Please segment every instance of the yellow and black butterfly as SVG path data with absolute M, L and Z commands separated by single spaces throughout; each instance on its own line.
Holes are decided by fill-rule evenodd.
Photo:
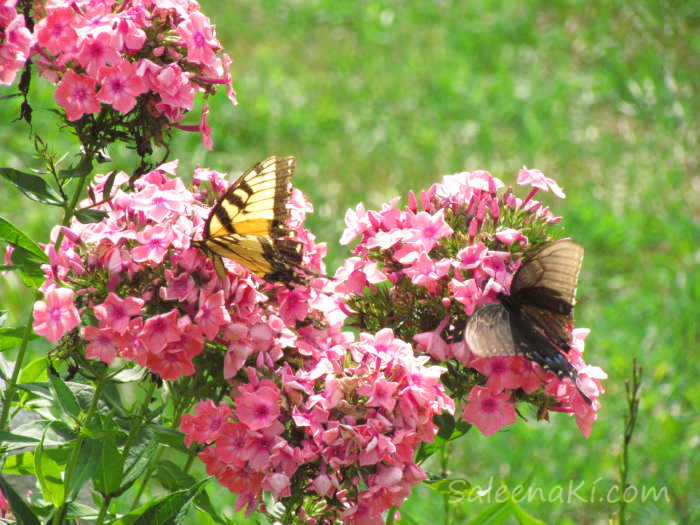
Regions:
M 296 269 L 302 261 L 302 244 L 292 238 L 293 234 L 286 225 L 289 214 L 287 204 L 290 194 L 290 179 L 294 172 L 296 158 L 272 156 L 253 166 L 234 182 L 211 211 L 205 225 L 202 240 L 193 240 L 191 244 L 211 259 L 218 276 L 223 280 L 226 274 L 222 256 L 249 268 L 251 272 L 271 282 L 304 282 L 303 278 Z
M 465 341 L 475 355 L 488 357 L 520 354 L 547 370 L 555 372 L 560 379 L 567 377 L 572 381 L 585 401 L 591 405 L 591 400 L 583 393 L 578 384 L 579 377 L 576 370 L 560 351 L 569 352 L 570 331 L 569 326 L 573 321 L 573 310 L 578 279 L 583 257 L 583 247 L 569 240 L 560 240 L 545 245 L 524 261 L 513 277 L 509 295 L 501 293 L 498 297 L 500 302 L 487 304 L 480 307 L 470 316 L 465 331 Z

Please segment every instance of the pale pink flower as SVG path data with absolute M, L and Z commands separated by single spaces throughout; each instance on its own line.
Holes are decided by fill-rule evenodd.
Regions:
M 74 294 L 73 290 L 66 288 L 59 288 L 53 283 L 48 286 L 44 293 L 45 301 L 35 301 L 33 311 L 33 329 L 39 335 L 45 337 L 53 344 L 57 343 L 65 333 L 77 327 L 80 323 L 80 316 L 73 302 L 73 298 Z
M 497 431 L 503 426 L 516 423 L 517 418 L 514 406 L 508 402 L 511 393 L 505 392 L 497 394 L 487 388 L 479 386 L 475 386 L 471 391 L 468 398 L 468 403 L 463 412 L 462 417 L 465 421 L 478 427 L 485 436 L 491 435 Z
M 218 42 L 214 36 L 214 26 L 212 26 L 208 18 L 199 12 L 193 12 L 185 21 L 177 26 L 177 32 L 185 41 L 188 52 L 187 57 L 190 62 L 205 64 L 212 64 L 216 59 L 215 51 L 219 46 Z
M 547 191 L 551 190 L 558 198 L 565 198 L 565 194 L 556 182 L 552 179 L 545 176 L 540 170 L 534 169 L 529 169 L 524 166 L 518 173 L 517 184 L 522 185 L 529 185 L 542 190 Z M 525 202 L 533 195 L 531 194 L 522 204 L 524 207 Z

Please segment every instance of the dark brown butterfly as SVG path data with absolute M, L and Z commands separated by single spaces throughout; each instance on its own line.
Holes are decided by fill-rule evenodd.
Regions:
M 591 401 L 582 391 L 578 384 L 578 373 L 561 351 L 569 353 L 570 327 L 573 320 L 573 310 L 579 273 L 583 258 L 583 247 L 569 240 L 561 240 L 547 244 L 525 260 L 513 277 L 509 295 L 501 293 L 498 297 L 500 302 L 487 304 L 480 307 L 470 316 L 465 331 L 465 340 L 474 355 L 488 357 L 520 354 L 539 365 L 545 370 L 555 372 L 560 379 L 567 377 L 573 382 L 583 399 L 590 405 Z

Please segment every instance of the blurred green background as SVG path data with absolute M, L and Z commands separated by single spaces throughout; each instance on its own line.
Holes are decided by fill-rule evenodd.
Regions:
M 305 192 L 316 209 L 306 224 L 329 247 L 328 268 L 332 273 L 350 252 L 338 243 L 346 210 L 361 201 L 373 210 L 392 197 L 425 190 L 444 174 L 483 168 L 513 186 L 520 166 L 540 169 L 565 187 L 566 201 L 541 192 L 538 196 L 564 217 L 563 228 L 587 250 L 579 286 L 576 325 L 592 329 L 586 345 L 586 361 L 607 370 L 606 393 L 590 439 L 585 439 L 568 416 L 553 414 L 550 423 L 528 420 L 486 439 L 476 430 L 453 446 L 449 475 L 494 490 L 503 483 L 511 490 L 528 480 L 546 496 L 520 503 L 524 509 L 548 523 L 604 524 L 617 505 L 611 501 L 626 405 L 624 381 L 630 376 L 633 357 L 644 367 L 640 420 L 631 445 L 630 511 L 632 523 L 688 523 L 700 521 L 700 360 L 698 326 L 700 315 L 700 159 L 697 152 L 700 127 L 700 5 L 694 2 L 512 2 L 295 0 L 218 2 L 202 0 L 202 10 L 217 26 L 217 36 L 234 60 L 232 71 L 240 105 L 232 108 L 222 93 L 209 101 L 215 151 L 206 152 L 196 134 L 177 133 L 171 155 L 180 159 L 180 175 L 187 178 L 196 164 L 236 173 L 271 154 L 297 155 L 295 185 Z M 36 168 L 27 126 L 11 121 L 19 114 L 18 98 L 0 104 L 0 166 Z M 10 186 L 0 183 L 3 198 L 2 213 L 42 243 L 57 217 L 49 210 L 31 205 Z M 75 153 L 76 143 L 65 130 L 57 134 L 51 88 L 36 78 L 33 85 L 34 129 L 59 152 Z M 443 523 L 443 500 L 424 486 L 401 508 L 404 523 Z M 10 311 L 8 325 L 21 325 L 32 299 L 12 275 L 0 283 L 1 307 Z M 462 523 L 489 504 L 484 501 L 460 502 L 455 523 Z M 134 157 L 114 150 L 114 168 L 133 169 Z M 667 490 L 668 498 L 642 500 L 643 489 Z M 222 493 L 219 504 L 232 508 L 233 498 Z M 529 190 L 515 188 L 522 198 Z

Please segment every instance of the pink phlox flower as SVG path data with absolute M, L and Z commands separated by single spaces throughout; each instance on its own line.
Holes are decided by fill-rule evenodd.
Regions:
M 213 149 L 213 141 L 211 137 L 212 131 L 211 127 L 207 124 L 207 117 L 209 113 L 209 104 L 204 104 L 199 125 L 199 129 L 202 135 L 202 143 L 204 147 L 210 151 L 214 150 Z
M 26 61 L 30 54 L 30 50 L 34 40 L 34 35 L 26 28 L 25 23 L 24 16 L 20 15 L 12 6 L 7 5 L 5 9 L 9 11 L 6 18 L 0 15 L 0 32 L 5 34 L 0 39 L 0 84 L 11 85 L 15 80 L 18 71 L 23 68 Z
M 69 120 L 76 120 L 84 114 L 100 113 L 100 104 L 97 98 L 95 90 L 96 83 L 95 80 L 89 77 L 79 75 L 72 70 L 68 70 L 64 75 L 54 93 L 55 99 L 59 106 L 63 107 Z
M 396 403 L 395 393 L 398 387 L 396 382 L 390 381 L 383 377 L 377 377 L 372 383 L 361 386 L 358 390 L 358 394 L 369 397 L 365 406 L 374 407 L 381 407 L 391 413 Z
M 471 362 L 471 367 L 477 370 L 487 377 L 487 382 L 486 387 L 493 393 L 501 392 L 505 389 L 516 389 L 520 386 L 521 380 L 519 376 L 514 372 L 510 365 L 510 361 L 515 358 L 507 356 L 498 356 L 496 357 L 484 357 L 476 359 Z
M 124 337 L 120 334 L 111 330 L 109 327 L 104 327 L 84 326 L 82 329 L 82 336 L 85 341 L 89 341 L 86 347 L 85 357 L 88 359 L 99 359 L 110 366 L 116 358 L 118 348 L 124 344 Z
M 419 254 L 419 258 L 403 271 L 411 280 L 416 285 L 425 287 L 428 291 L 432 293 L 436 292 L 440 279 L 447 275 L 452 265 L 452 259 L 447 259 L 435 260 L 431 258 L 423 252 Z
M 243 341 L 237 341 L 228 344 L 227 351 L 224 357 L 223 368 L 223 378 L 228 379 L 234 377 L 245 364 L 249 356 L 253 355 L 253 349 L 250 343 Z
M 135 297 L 129 296 L 123 299 L 111 292 L 103 303 L 95 306 L 94 311 L 95 315 L 98 319 L 100 328 L 109 328 L 119 334 L 124 334 L 128 329 L 131 318 L 141 314 L 144 303 L 143 299 Z
M 217 437 L 215 450 L 217 456 L 220 460 L 230 464 L 239 469 L 243 468 L 248 460 L 252 456 L 251 441 L 251 436 L 247 426 L 241 422 L 233 423 L 228 421 L 228 415 Z
M 291 494 L 290 479 L 287 475 L 280 473 L 269 473 L 265 478 L 263 484 L 263 489 L 270 492 L 274 500 L 278 501 L 280 498 L 289 497 Z
M 485 273 L 501 284 L 508 283 L 512 276 L 506 269 L 506 263 L 510 258 L 509 252 L 489 251 L 483 258 L 481 267 L 484 272 Z
M 187 58 L 189 62 L 205 64 L 210 64 L 216 60 L 216 51 L 220 46 L 214 35 L 214 28 L 211 24 L 209 19 L 200 12 L 192 12 L 187 19 L 178 25 L 176 29 L 177 33 L 184 39 L 188 52 Z
M 296 320 L 304 320 L 309 312 L 309 306 L 307 293 L 299 287 L 291 289 L 284 288 L 278 292 L 279 310 L 280 315 L 286 324 L 294 324 Z
M 522 356 L 512 356 L 509 360 L 509 368 L 512 373 L 519 378 L 519 388 L 521 388 L 527 393 L 533 393 L 542 387 L 542 380 L 539 372 L 540 368 L 536 363 L 528 360 Z
M 463 412 L 462 416 L 465 421 L 478 427 L 485 436 L 491 435 L 497 431 L 503 426 L 516 423 L 517 417 L 514 406 L 509 402 L 510 394 L 506 392 L 496 394 L 488 388 L 479 386 L 475 386 L 471 391 L 468 397 L 468 403 Z
M 460 250 L 457 254 L 456 258 L 460 261 L 457 267 L 464 269 L 473 269 L 479 267 L 482 263 L 483 259 L 488 253 L 488 249 L 482 242 L 477 242 L 476 244 L 472 244 Z
M 136 74 L 136 69 L 134 65 L 121 59 L 116 65 L 100 67 L 99 74 L 101 88 L 98 94 L 98 99 L 102 102 L 111 105 L 114 109 L 123 113 L 127 113 L 133 109 L 136 103 L 136 97 L 145 92 L 146 88 L 143 79 Z
M 160 298 L 167 301 L 177 300 L 178 302 L 190 303 L 196 300 L 198 290 L 192 276 L 187 272 L 182 272 L 176 278 L 174 270 L 166 269 L 164 275 L 167 285 L 160 287 L 159 292 Z
M 0 489 L 0 517 L 4 518 L 7 517 L 9 518 L 12 511 L 11 507 L 8 501 L 2 491 Z
M 405 242 L 417 242 L 422 244 L 427 253 L 437 244 L 438 240 L 454 233 L 448 224 L 444 221 L 444 209 L 440 209 L 437 213 L 431 215 L 426 212 L 421 212 L 413 217 L 407 237 L 404 238 Z
M 213 340 L 219 331 L 221 326 L 230 322 L 231 318 L 227 310 L 227 306 L 223 291 L 219 291 L 207 297 L 202 289 L 199 298 L 199 310 L 195 317 L 195 321 L 209 340 Z
M 141 7 L 131 7 L 124 15 L 120 17 L 117 28 L 118 35 L 123 42 L 124 46 L 128 51 L 133 52 L 140 50 L 143 46 L 147 39 L 146 34 L 142 28 L 151 24 L 147 22 L 147 11 Z
M 528 239 L 518 230 L 510 228 L 504 228 L 496 232 L 495 237 L 501 242 L 505 244 L 510 244 L 515 242 L 519 242 L 524 244 L 528 244 Z
M 492 176 L 489 172 L 481 170 L 475 170 L 467 175 L 469 185 L 473 188 L 495 195 L 498 189 L 504 187 L 504 183 L 499 179 Z
M 554 180 L 546 177 L 539 169 L 529 169 L 524 166 L 519 170 L 516 182 L 519 185 L 529 185 L 541 190 L 546 191 L 551 190 L 558 198 L 565 198 L 565 194 Z M 526 200 L 529 200 L 529 196 Z
M 185 443 L 188 448 L 193 442 L 202 443 L 210 443 L 217 439 L 228 420 L 232 412 L 231 408 L 225 401 L 221 401 L 217 407 L 211 399 L 207 399 L 201 401 L 194 406 L 194 414 L 184 414 L 181 421 L 180 430 L 186 434 Z
M 258 430 L 270 426 L 279 416 L 281 412 L 279 404 L 280 400 L 280 392 L 278 387 L 270 380 L 263 380 L 258 388 L 250 392 L 242 392 L 240 396 L 235 399 L 237 407 L 235 411 L 236 417 L 248 427 L 252 430 Z
M 193 364 L 186 351 L 181 347 L 168 345 L 165 349 L 157 353 L 148 352 L 147 357 L 146 367 L 153 372 L 159 375 L 162 379 L 170 381 L 175 381 L 183 377 L 189 376 L 195 373 L 195 369 Z
M 47 8 L 47 16 L 37 22 L 34 31 L 37 36 L 38 43 L 54 54 L 58 54 L 64 52 L 70 52 L 75 46 L 78 41 L 77 29 L 83 26 L 86 22 L 85 18 L 77 13 L 72 7 L 63 7 Z
M 150 353 L 158 353 L 165 349 L 168 343 L 178 342 L 181 336 L 177 324 L 178 315 L 179 313 L 176 308 L 167 313 L 154 316 L 146 320 L 142 330 L 139 335 L 139 339 Z
M 119 49 L 116 48 L 117 43 L 112 33 L 107 31 L 99 31 L 97 32 L 92 32 L 79 41 L 76 57 L 78 61 L 83 67 L 89 76 L 96 79 L 101 68 L 106 65 L 117 64 L 121 59 Z
M 446 356 L 447 344 L 442 337 L 441 334 L 450 318 L 448 314 L 441 322 L 435 330 L 414 335 L 413 339 L 417 342 L 419 350 L 427 353 L 439 361 L 445 361 Z
M 169 190 L 159 189 L 156 185 L 148 184 L 140 191 L 133 195 L 133 199 L 131 204 L 131 208 L 143 211 L 149 219 L 158 223 L 163 221 L 164 219 L 181 215 L 185 213 L 187 204 L 189 204 L 189 200 L 185 192 Z
M 158 224 L 137 233 L 136 238 L 140 245 L 136 247 L 132 250 L 132 256 L 134 261 L 142 263 L 149 262 L 158 265 L 162 263 L 174 238 L 174 233 L 169 224 Z
M 53 344 L 57 343 L 65 333 L 77 327 L 80 323 L 80 316 L 74 304 L 73 299 L 74 294 L 73 290 L 66 288 L 59 288 L 53 283 L 48 286 L 44 293 L 45 301 L 35 301 L 33 309 L 33 330 L 39 335 L 45 337 Z
M 365 240 L 364 245 L 366 249 L 380 248 L 385 250 L 390 248 L 400 242 L 403 241 L 405 232 L 402 230 L 397 228 L 390 231 L 378 231 L 376 232 Z
M 152 87 L 161 97 L 164 104 L 189 111 L 192 109 L 195 92 L 190 82 L 191 75 L 182 71 L 179 65 L 174 63 L 161 68 L 157 75 L 150 77 Z
M 470 279 L 461 282 L 453 278 L 450 283 L 454 299 L 464 305 L 464 310 L 467 315 L 472 315 L 481 297 L 481 293 L 476 283 L 475 279 Z

